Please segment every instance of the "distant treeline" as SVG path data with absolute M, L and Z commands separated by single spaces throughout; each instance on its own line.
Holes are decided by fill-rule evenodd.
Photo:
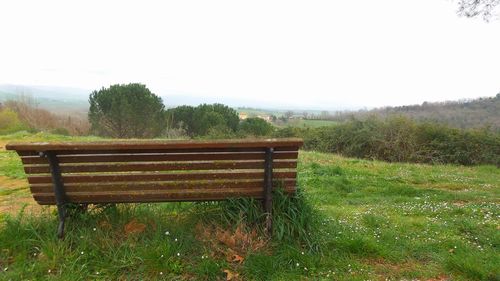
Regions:
M 90 106 L 88 115 L 92 133 L 100 136 L 120 138 L 155 138 L 159 137 L 176 138 L 229 138 L 247 136 L 263 136 L 268 135 L 273 131 L 273 126 L 262 119 L 250 118 L 240 122 L 238 114 L 234 109 L 222 104 L 203 104 L 196 107 L 190 106 L 181 106 L 166 110 L 162 98 L 152 93 L 144 84 L 132 83 L 131 84 L 113 85 L 108 88 L 104 88 L 92 92 L 89 97 Z
M 259 118 L 249 118 L 240 121 L 238 114 L 234 109 L 222 104 L 203 104 L 195 107 L 191 106 L 181 106 L 166 110 L 167 121 L 169 120 L 169 127 L 171 131 L 181 131 L 190 137 L 195 138 L 203 137 L 208 138 L 228 138 L 256 136 L 259 137 L 271 135 L 274 129 L 272 125 L 264 120 Z
M 341 122 L 353 118 L 365 120 L 374 116 L 384 118 L 394 115 L 403 115 L 419 122 L 438 122 L 452 127 L 465 129 L 474 128 L 486 128 L 490 130 L 500 132 L 500 93 L 493 97 L 491 97 L 468 100 L 439 102 L 425 102 L 420 105 L 415 105 L 391 107 L 386 107 L 369 110 L 338 112 L 331 114 L 325 111 L 319 115 L 310 114 L 305 117 L 308 119 L 319 119 L 332 120 Z
M 204 104 L 197 106 L 181 106 L 169 109 L 165 109 L 162 99 L 151 92 L 142 84 L 115 85 L 92 92 L 89 97 L 90 106 L 87 119 L 74 116 L 61 116 L 36 107 L 32 102 L 24 100 L 9 101 L 0 106 L 0 135 L 20 130 L 45 131 L 60 134 L 82 135 L 89 134 L 112 138 L 233 138 L 260 137 L 300 137 L 304 139 L 304 149 L 340 154 L 350 157 L 382 160 L 392 162 L 447 163 L 467 165 L 484 164 L 492 164 L 500 166 L 500 131 L 486 127 L 479 129 L 464 129 L 454 128 L 446 124 L 410 118 L 408 115 L 426 112 L 427 108 L 434 108 L 431 112 L 448 109 L 458 115 L 467 115 L 469 109 L 472 113 L 478 108 L 489 112 L 487 120 L 496 120 L 500 111 L 499 104 L 500 94 L 494 98 L 480 99 L 473 102 L 433 104 L 406 107 L 379 109 L 387 114 L 351 116 L 335 125 L 316 128 L 304 127 L 292 127 L 278 128 L 261 118 L 248 118 L 240 121 L 238 114 L 234 109 L 222 104 Z M 458 107 L 463 107 L 464 112 L 458 114 Z M 396 114 L 401 111 L 411 114 Z M 495 113 L 491 108 L 498 108 Z
M 337 153 L 345 156 L 369 159 L 375 159 L 392 162 L 443 163 L 449 163 L 466 165 L 485 164 L 500 165 L 500 134 L 486 129 L 462 129 L 452 128 L 442 124 L 416 122 L 407 117 L 401 116 L 392 116 L 386 119 L 378 118 L 372 118 L 364 120 L 352 119 L 335 126 L 315 128 L 306 128 L 288 127 L 275 132 L 274 137 L 302 137 L 305 143 L 303 149 L 332 153 Z

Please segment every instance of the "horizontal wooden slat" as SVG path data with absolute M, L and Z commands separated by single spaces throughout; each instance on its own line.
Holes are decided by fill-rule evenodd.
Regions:
M 236 181 L 212 182 L 158 182 L 109 184 L 108 183 L 96 184 L 65 184 L 64 189 L 67 194 L 75 192 L 107 192 L 111 191 L 116 192 L 138 191 L 171 190 L 191 190 L 198 189 L 206 190 L 213 189 L 217 190 L 245 188 L 263 188 L 264 184 L 264 180 L 256 180 Z M 50 184 L 33 184 L 29 187 L 32 193 L 53 193 L 53 186 Z M 293 180 L 280 181 L 279 185 L 285 187 L 295 186 L 297 181 Z M 279 186 L 277 182 L 275 186 Z
M 225 162 L 189 162 L 181 163 L 177 162 L 169 163 L 111 163 L 84 165 L 61 165 L 61 173 L 86 173 L 93 172 L 97 173 L 108 172 L 120 172 L 143 171 L 164 171 L 187 170 L 209 170 L 232 169 L 264 169 L 264 161 Z M 50 173 L 50 169 L 48 165 L 40 166 L 31 166 L 25 165 L 24 169 L 27 174 L 31 174 Z M 296 161 L 281 161 L 272 163 L 275 169 L 286 168 L 296 168 Z
M 136 149 L 120 149 L 98 150 L 87 149 L 83 150 L 43 150 L 43 148 L 32 150 L 18 150 L 17 152 L 19 156 L 38 156 L 40 151 L 51 151 L 58 155 L 64 155 L 97 154 L 120 154 L 125 153 L 129 154 L 142 153 L 188 153 L 186 152 L 195 153 L 227 152 L 262 152 L 266 148 L 254 147 L 248 147 L 226 148 L 204 148 L 182 149 Z M 284 146 L 282 147 L 275 147 L 274 150 L 277 151 L 296 151 L 300 148 L 297 146 Z
M 166 161 L 194 161 L 217 160 L 259 160 L 264 159 L 264 152 L 225 152 L 220 153 L 189 153 L 149 154 L 141 153 L 135 154 L 83 155 L 74 156 L 72 155 L 59 155 L 58 158 L 60 163 L 84 163 L 107 162 L 143 162 Z M 288 159 L 297 159 L 298 155 L 298 151 L 288 152 L 289 151 L 281 152 L 279 151 L 273 154 L 273 159 L 279 160 Z M 26 156 L 21 157 L 23 164 L 48 164 L 47 159 L 37 156 Z
M 197 180 L 233 179 L 260 179 L 264 177 L 264 172 L 225 172 L 203 173 L 179 173 L 173 174 L 151 173 L 129 174 L 115 174 L 93 175 L 64 175 L 62 176 L 64 184 L 71 183 L 109 182 L 145 181 L 175 181 L 184 180 L 188 181 Z M 38 176 L 29 176 L 27 181 L 31 184 L 46 183 L 51 183 L 51 175 L 40 175 Z M 296 178 L 296 171 L 291 172 L 273 172 L 273 178 L 277 179 L 288 178 Z
M 31 150 L 38 151 L 60 150 L 63 151 L 68 150 L 72 151 L 79 150 L 118 150 L 151 149 L 155 150 L 174 149 L 189 149 L 234 148 L 256 148 L 279 147 L 300 147 L 303 143 L 302 139 L 294 138 L 287 139 L 242 139 L 214 140 L 207 141 L 203 140 L 179 140 L 175 141 L 169 140 L 137 141 L 122 141 L 80 142 L 46 142 L 24 143 L 10 143 L 5 146 L 7 150 L 27 151 Z
M 258 199 L 262 199 L 263 194 L 262 189 L 256 188 L 242 188 L 244 189 L 224 190 L 217 191 L 215 190 L 196 190 L 192 192 L 181 191 L 171 192 L 158 192 L 154 191 L 142 192 L 131 192 L 124 194 L 120 193 L 118 194 L 110 192 L 72 194 L 67 197 L 68 201 L 74 203 L 130 203 L 135 202 L 139 203 L 146 202 L 188 201 L 196 201 L 221 200 L 229 198 L 246 197 L 250 197 Z M 54 194 L 46 193 L 44 194 L 35 194 L 34 197 L 37 202 L 41 204 L 55 204 L 55 199 Z M 296 192 L 294 187 L 285 189 L 285 192 L 290 193 Z

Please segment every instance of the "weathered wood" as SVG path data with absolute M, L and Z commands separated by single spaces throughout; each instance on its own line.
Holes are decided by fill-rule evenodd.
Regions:
M 214 153 L 234 152 L 262 152 L 266 148 L 257 147 L 243 148 L 245 147 L 227 148 L 222 148 L 204 148 L 182 149 L 138 149 L 140 148 L 132 149 L 120 149 L 98 150 L 88 150 L 84 149 L 78 150 L 51 150 L 59 156 L 66 155 L 88 155 L 111 154 L 120 154 L 124 153 L 128 154 L 143 153 L 207 153 L 216 152 Z M 45 147 L 41 147 L 37 150 L 23 150 L 17 151 L 19 156 L 37 156 L 40 152 L 47 151 Z M 280 147 L 276 147 L 274 151 L 287 151 L 291 152 L 296 151 L 300 148 L 297 146 L 284 146 Z
M 273 188 L 281 187 L 286 193 L 294 193 L 296 189 L 297 164 L 298 150 L 303 142 L 299 139 L 246 140 L 193 141 L 119 141 L 101 142 L 19 143 L 9 144 L 5 147 L 10 150 L 16 150 L 21 157 L 33 197 L 39 204 L 63 207 L 65 203 L 87 204 L 98 203 L 125 203 L 223 200 L 228 198 L 249 197 L 264 200 L 265 211 L 268 215 L 266 229 L 271 230 L 271 194 Z M 64 210 L 59 210 L 60 217 L 64 223 Z M 59 234 L 63 233 L 60 226 Z
M 140 192 L 116 193 L 98 192 L 100 193 L 90 193 L 74 194 L 68 195 L 68 201 L 75 203 L 132 203 L 155 202 L 184 201 L 198 201 L 223 200 L 228 198 L 249 197 L 259 199 L 263 199 L 262 188 L 250 188 L 246 189 L 224 190 L 212 190 L 189 192 L 184 191 L 170 192 L 169 193 L 163 192 L 146 191 Z M 54 204 L 55 198 L 53 194 L 47 193 L 43 194 L 35 194 L 34 197 L 36 201 L 43 205 Z M 295 192 L 295 187 L 284 189 L 285 193 L 291 193 Z
M 184 181 L 176 182 L 148 182 L 126 183 L 105 183 L 81 184 L 83 183 L 67 184 L 64 185 L 65 191 L 68 195 L 74 192 L 86 192 L 109 191 L 137 191 L 160 190 L 192 190 L 217 189 L 221 190 L 226 189 L 251 188 L 261 188 L 264 186 L 264 182 L 261 178 L 256 180 L 237 180 L 215 181 L 208 181 L 188 182 Z M 29 186 L 32 193 L 48 193 L 52 192 L 52 184 L 33 184 Z M 293 187 L 297 184 L 295 179 L 287 179 L 280 182 L 283 187 Z
M 300 147 L 303 143 L 302 139 L 293 138 L 287 139 L 236 139 L 208 141 L 190 140 L 172 141 L 168 140 L 164 141 L 113 141 L 91 142 L 46 142 L 24 143 L 10 143 L 6 145 L 6 150 L 27 151 L 86 151 L 90 151 L 94 150 L 98 151 L 115 150 L 158 150 L 181 149 L 187 150 L 200 149 L 213 149 L 220 148 L 224 149 L 241 148 L 247 149 L 250 148 L 259 148 Z
M 154 153 L 118 154 L 82 155 L 59 155 L 58 158 L 60 163 L 85 163 L 108 162 L 144 162 L 167 161 L 197 161 L 220 160 L 264 160 L 264 151 L 258 151 L 256 152 L 226 152 L 218 153 L 214 152 L 210 153 Z M 274 158 L 275 160 L 297 159 L 298 155 L 297 151 L 290 152 L 286 151 L 284 152 L 274 152 Z M 47 160 L 37 156 L 25 156 L 21 157 L 23 164 L 48 164 Z
M 216 170 L 247 169 L 264 169 L 264 161 L 242 161 L 236 162 L 232 161 L 216 162 L 211 162 L 172 162 L 168 163 L 164 162 L 160 163 L 150 163 L 146 162 L 142 163 L 128 163 L 124 162 L 118 163 L 98 163 L 81 165 L 61 165 L 60 168 L 62 173 L 87 173 L 91 172 L 96 173 L 119 172 L 144 171 L 165 171 L 188 170 Z M 39 166 L 41 165 L 32 166 L 30 165 L 25 165 L 24 168 L 26 174 L 32 174 L 51 173 L 48 165 Z M 298 162 L 294 161 L 281 161 L 275 163 L 275 168 L 296 168 Z
M 110 174 L 104 174 L 94 175 L 90 174 L 86 175 L 63 175 L 63 181 L 65 184 L 70 183 L 111 182 L 152 181 L 182 181 L 205 180 L 228 179 L 255 179 L 264 177 L 264 171 L 260 172 L 224 172 L 202 173 L 178 173 L 174 174 L 162 173 Z M 41 175 L 37 176 L 29 176 L 27 181 L 31 184 L 44 183 L 51 183 L 51 177 L 47 175 Z M 277 172 L 273 173 L 273 178 L 279 179 L 292 178 L 296 178 L 296 171 L 291 172 Z

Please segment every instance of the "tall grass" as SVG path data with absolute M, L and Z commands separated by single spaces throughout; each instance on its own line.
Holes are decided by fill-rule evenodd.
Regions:
M 300 189 L 294 194 L 287 194 L 280 188 L 273 190 L 272 221 L 272 227 L 271 240 L 277 243 L 286 243 L 307 248 L 312 251 L 316 252 L 320 250 L 318 244 L 318 236 L 321 218 L 320 213 L 314 209 L 310 200 Z M 262 201 L 251 198 L 238 198 L 217 202 L 211 202 L 199 204 L 205 214 L 206 221 L 212 223 L 215 221 L 226 227 L 235 227 L 243 225 L 251 229 L 255 229 L 263 236 L 267 235 L 265 228 L 266 213 L 264 211 Z

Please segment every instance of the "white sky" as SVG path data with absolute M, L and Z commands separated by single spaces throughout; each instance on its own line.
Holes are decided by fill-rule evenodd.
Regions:
M 0 1 L 0 83 L 61 86 L 94 89 L 116 83 L 142 82 L 156 93 L 168 97 L 169 93 L 181 93 L 202 98 L 255 100 L 266 107 L 283 105 L 305 108 L 336 108 L 340 106 L 376 106 L 410 104 L 432 101 L 491 96 L 500 92 L 500 21 L 486 23 L 479 19 L 458 18 L 456 3 L 445 0 L 283 1 L 204 1 L 137 1 L 133 3 L 122 1 L 46 1 Z

